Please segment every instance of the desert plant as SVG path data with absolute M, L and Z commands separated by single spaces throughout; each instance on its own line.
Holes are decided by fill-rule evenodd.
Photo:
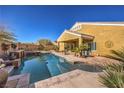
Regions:
M 124 62 L 124 47 L 121 48 L 123 49 L 117 50 L 111 50 L 112 55 L 111 53 L 111 55 L 107 55 L 107 57 L 117 60 Z
M 105 68 L 104 74 L 102 75 L 100 75 L 100 82 L 106 86 L 112 88 L 124 88 L 124 62 L 123 64 L 124 60 L 124 48 L 120 49 L 122 50 L 116 50 L 118 51 L 112 50 L 112 55 L 108 56 L 106 56 L 120 61 L 121 61 L 120 64 L 113 64 L 109 65 L 106 67 Z
M 76 53 L 80 53 L 80 48 L 76 47 L 76 49 L 75 47 L 73 51 Z
M 75 56 L 80 56 L 80 51 L 81 53 L 80 48 L 76 47 L 73 49 L 73 52 L 75 52 Z
M 85 44 L 80 45 L 80 47 L 79 47 L 81 52 L 81 56 L 82 56 L 86 57 L 88 54 L 89 47 L 88 44 L 84 43 Z
M 104 74 L 100 75 L 100 82 L 106 86 L 110 88 L 124 88 L 124 65 L 120 64 L 112 64 L 114 65 L 109 65 L 104 72 Z
M 83 45 L 79 45 L 81 46 L 79 47 L 81 51 L 84 51 L 89 49 L 89 48 L 88 44 L 81 44 Z

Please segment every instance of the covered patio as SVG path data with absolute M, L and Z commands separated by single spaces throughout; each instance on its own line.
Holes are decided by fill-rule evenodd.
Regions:
M 94 39 L 94 36 L 83 34 L 77 32 L 71 31 L 69 31 L 65 30 L 58 39 L 57 41 L 59 46 L 59 51 L 63 51 L 67 49 L 72 50 L 75 48 L 80 46 L 81 45 L 85 43 L 89 45 L 91 47 L 90 43 L 92 43 Z

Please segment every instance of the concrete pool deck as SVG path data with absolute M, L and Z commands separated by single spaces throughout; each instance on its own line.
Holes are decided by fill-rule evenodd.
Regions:
M 87 64 L 92 65 L 102 66 L 113 63 L 121 63 L 119 61 L 112 59 L 104 57 L 98 56 L 94 57 L 90 57 L 82 58 L 84 57 L 80 58 L 82 57 L 77 57 L 73 55 L 65 55 L 61 53 L 55 52 L 50 52 L 55 55 L 63 58 L 67 60 L 68 61 L 70 62 L 68 63 L 74 64 L 76 62 Z
M 35 88 L 103 88 L 106 87 L 102 85 L 99 81 L 99 75 L 97 75 L 101 73 L 96 73 L 88 72 L 80 70 L 76 69 L 78 70 L 74 70 L 60 75 L 53 77 L 52 77 L 48 79 L 36 82 L 34 85 Z

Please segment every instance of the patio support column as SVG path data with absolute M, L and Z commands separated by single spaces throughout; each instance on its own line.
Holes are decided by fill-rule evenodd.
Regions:
M 81 37 L 79 39 L 79 47 L 81 45 L 83 41 Z
M 59 51 L 64 51 L 65 44 L 63 43 L 65 42 L 60 42 L 59 45 Z
M 69 49 L 71 49 L 72 43 L 69 44 Z

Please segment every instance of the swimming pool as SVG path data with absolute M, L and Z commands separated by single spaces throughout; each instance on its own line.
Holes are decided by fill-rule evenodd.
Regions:
M 12 75 L 17 75 L 25 73 L 30 73 L 30 84 L 40 80 L 46 79 L 51 77 L 54 76 L 70 71 L 75 69 L 79 69 L 92 72 L 100 71 L 101 70 L 97 68 L 92 66 L 81 64 L 71 64 L 64 59 L 60 57 L 56 56 L 52 54 L 42 54 L 41 56 L 29 57 L 22 60 L 22 63 L 20 67 L 16 69 L 13 70 L 11 74 Z

